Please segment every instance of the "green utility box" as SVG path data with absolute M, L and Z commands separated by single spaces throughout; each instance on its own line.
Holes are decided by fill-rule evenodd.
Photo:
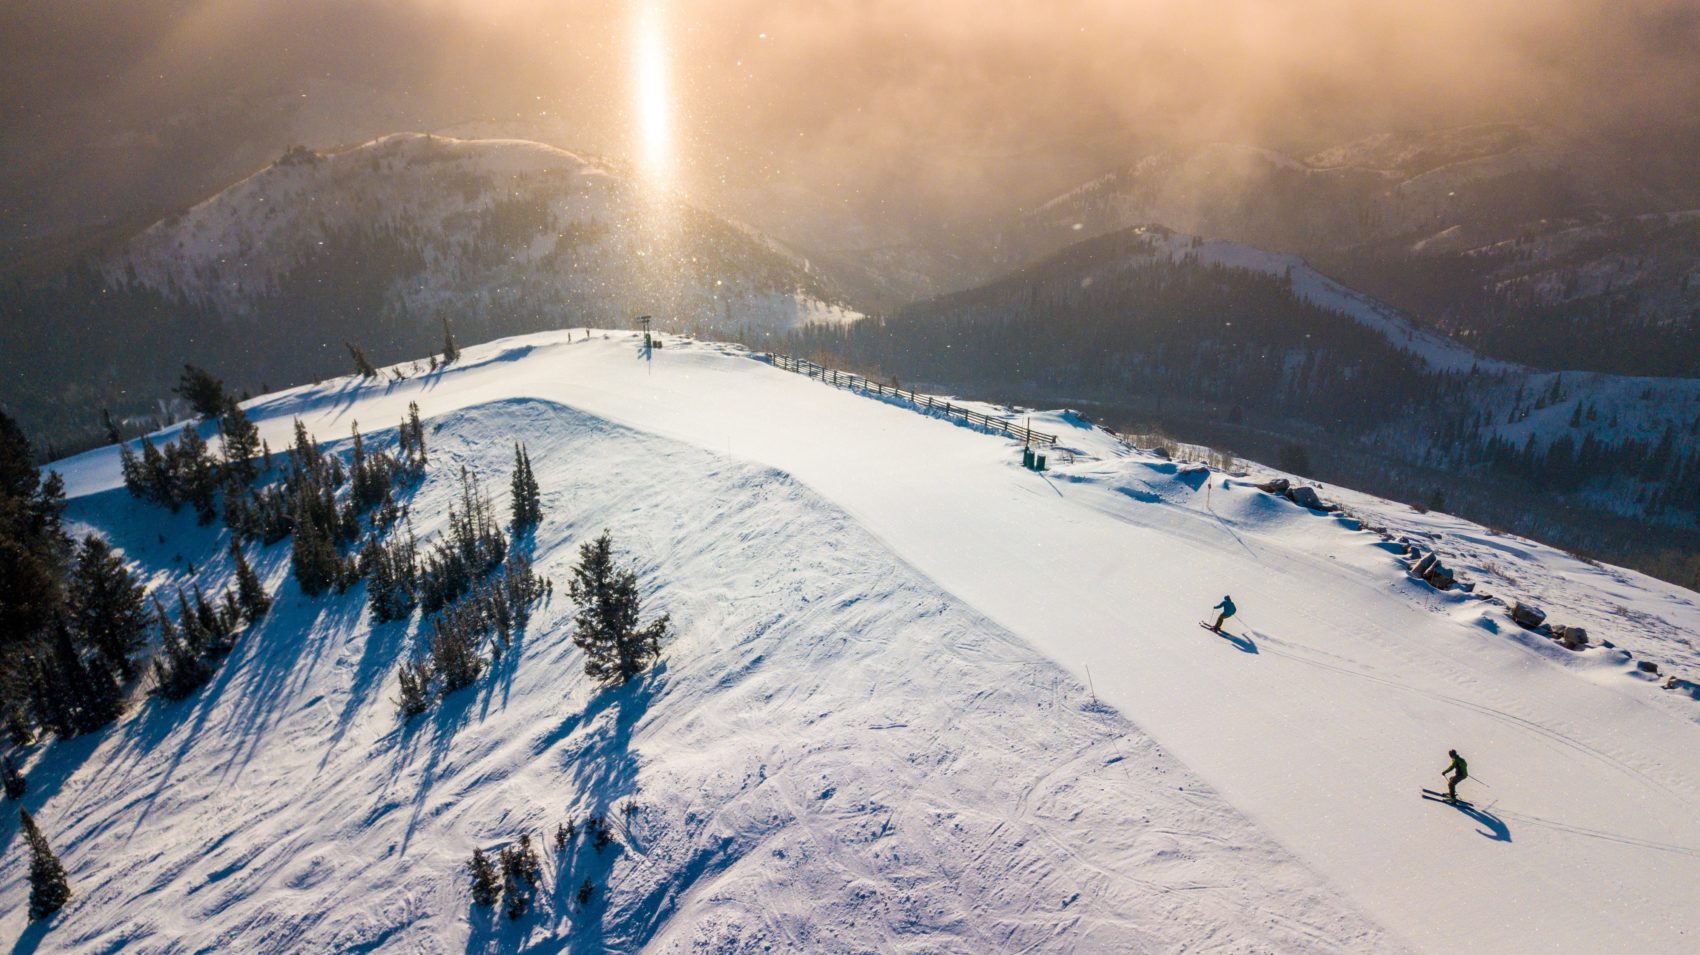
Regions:
M 1034 468 L 1035 455 L 1031 448 L 1023 448 L 1022 466 L 1030 470 Z

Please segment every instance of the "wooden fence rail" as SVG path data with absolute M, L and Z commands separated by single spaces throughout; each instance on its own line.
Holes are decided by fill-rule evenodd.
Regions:
M 1028 445 L 1055 445 L 1058 436 L 1033 430 L 1002 418 L 993 417 L 931 395 L 923 394 L 875 381 L 861 375 L 835 370 L 792 356 L 769 353 L 766 357 L 775 367 L 812 377 L 831 385 L 906 401 L 921 410 L 960 420 L 1019 440 Z

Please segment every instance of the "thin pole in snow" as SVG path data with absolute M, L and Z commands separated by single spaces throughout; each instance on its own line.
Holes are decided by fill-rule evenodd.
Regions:
M 1091 692 L 1093 702 L 1096 703 L 1095 689 L 1090 672 L 1090 667 L 1086 664 L 1086 674 L 1088 677 L 1089 685 L 1089 689 Z

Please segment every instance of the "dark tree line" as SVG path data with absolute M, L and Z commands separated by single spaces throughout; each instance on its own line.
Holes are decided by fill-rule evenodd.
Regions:
M 0 715 L 14 744 L 28 744 L 40 729 L 67 737 L 95 730 L 115 720 L 123 710 L 123 683 L 134 675 L 147 624 L 144 591 L 106 541 L 92 536 L 75 545 L 63 528 L 64 488 L 56 473 L 43 478 L 34 466 L 30 446 L 10 417 L 0 412 Z
M 1042 391 L 1123 400 L 1131 396 L 1182 399 L 1333 427 L 1366 429 L 1435 402 L 1434 383 L 1412 357 L 1392 347 L 1377 331 L 1295 296 L 1283 277 L 1185 260 L 1127 264 L 1145 248 L 1146 236 L 1117 233 L 1084 244 L 990 285 L 911 306 L 890 318 L 804 328 L 789 343 L 803 354 L 822 353 L 854 366 L 873 367 L 904 380 L 938 381 L 1000 393 Z
M 1081 402 L 1129 426 L 1171 430 L 1185 439 L 1209 443 L 1246 442 L 1299 467 L 1334 480 L 1364 481 L 1363 467 L 1342 473 L 1330 468 L 1330 444 L 1344 461 L 1380 457 L 1384 495 L 1420 479 L 1432 488 L 1434 470 L 1445 470 L 1539 506 L 1540 514 L 1517 519 L 1517 530 L 1558 537 L 1578 547 L 1593 534 L 1589 521 L 1602 495 L 1608 509 L 1658 524 L 1638 553 L 1686 545 L 1700 512 L 1700 419 L 1650 437 L 1622 433 L 1610 415 L 1568 393 L 1561 376 L 1511 397 L 1508 379 L 1486 372 L 1434 371 L 1398 349 L 1379 331 L 1300 299 L 1283 276 L 1151 256 L 1145 233 L 1128 231 L 1085 242 L 986 286 L 906 307 L 889 318 L 804 328 L 781 346 L 829 365 L 893 379 L 1030 402 Z M 1572 402 L 1570 432 L 1512 441 L 1500 433 L 1535 412 L 1562 402 Z M 1505 505 L 1459 489 L 1450 502 L 1466 517 L 1505 522 Z M 1613 548 L 1609 557 L 1637 563 L 1637 551 Z M 1666 343 L 1686 361 L 1695 352 Z

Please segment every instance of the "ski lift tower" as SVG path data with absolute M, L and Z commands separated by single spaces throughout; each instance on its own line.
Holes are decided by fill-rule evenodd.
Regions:
M 651 332 L 652 317 L 648 315 L 644 315 L 637 318 L 638 324 L 643 333 L 646 356 L 653 352 L 653 342 Z

